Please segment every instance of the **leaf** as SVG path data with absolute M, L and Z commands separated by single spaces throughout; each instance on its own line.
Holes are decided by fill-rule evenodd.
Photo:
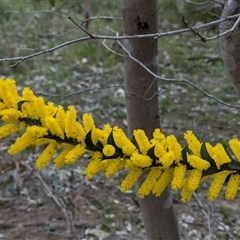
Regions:
M 140 149 L 138 144 L 136 140 L 134 134 L 131 139 L 131 142 L 135 145 L 133 146 L 137 146 L 136 147 L 140 153 Z
M 17 103 L 18 109 L 19 111 L 23 111 L 22 110 L 21 108 L 23 103 L 28 102 L 30 101 L 24 100 L 23 100 Z
M 189 165 L 187 159 L 187 153 L 191 153 L 190 152 L 187 144 L 182 150 L 181 152 L 183 161 L 184 166 L 185 165 Z
M 107 142 L 107 144 L 112 145 L 115 149 L 116 153 L 123 154 L 122 149 L 117 146 L 114 139 L 113 135 L 113 131 L 112 130 L 108 137 Z
M 208 161 L 211 165 L 211 166 L 216 167 L 216 163 L 215 163 L 214 159 L 212 159 L 208 152 L 206 147 L 206 143 L 204 141 L 201 146 L 200 152 L 201 158 Z
M 148 156 L 153 159 L 156 159 L 156 155 L 155 157 L 154 151 L 155 145 L 149 149 L 147 153 Z
M 202 171 L 202 177 L 215 174 L 216 173 L 222 171 L 214 168 L 209 168 L 209 169 Z
M 40 120 L 38 119 L 34 119 L 27 117 L 23 118 L 19 118 L 19 120 L 25 122 L 26 124 L 38 126 L 42 126 L 42 124 Z
M 155 144 L 154 146 L 150 148 L 147 152 L 147 154 L 153 161 L 153 165 L 157 164 L 156 163 L 157 158 L 154 153 Z
M 235 170 L 239 171 L 240 169 L 240 162 L 237 161 L 232 159 L 232 160 L 228 165 L 231 170 Z
M 101 142 L 99 141 L 98 140 L 95 146 L 99 148 L 99 149 L 103 149 L 103 146 Z
M 102 146 L 100 146 L 97 142 L 97 145 L 94 145 L 93 141 L 92 143 L 92 136 L 91 138 L 92 134 L 92 130 L 91 130 L 86 134 L 85 141 L 86 145 L 88 150 L 93 151 L 102 151 Z

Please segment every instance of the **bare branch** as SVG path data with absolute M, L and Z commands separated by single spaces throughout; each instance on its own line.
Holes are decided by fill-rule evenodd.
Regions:
M 220 103 L 229 107 L 236 108 L 240 108 L 240 105 L 236 105 L 225 102 L 211 94 L 205 91 L 190 81 L 186 79 L 182 78 L 183 79 L 177 79 L 171 78 L 173 79 L 162 77 L 158 75 L 153 72 L 148 68 L 141 62 L 137 59 L 132 56 L 130 52 L 126 49 L 120 41 L 116 41 L 127 54 L 129 58 L 130 58 L 141 66 L 148 72 L 153 76 L 155 77 L 155 81 L 157 79 L 168 82 L 175 82 L 186 83 L 199 91 L 208 97 L 213 99 Z M 157 93 L 154 94 L 154 95 L 149 98 L 145 99 L 146 100 L 150 100 L 157 95 L 159 94 Z
M 89 40 L 93 38 L 95 39 L 110 40 L 115 40 L 132 39 L 139 38 L 137 39 L 146 38 L 160 38 L 175 35 L 184 33 L 192 31 L 198 31 L 205 28 L 218 24 L 222 22 L 237 18 L 239 18 L 240 14 L 235 14 L 237 15 L 234 15 L 217 20 L 204 24 L 202 24 L 189 28 L 171 31 L 163 33 L 146 34 L 140 35 L 125 36 L 121 36 L 99 35 L 91 34 L 92 37 L 89 36 L 76 39 L 63 43 L 52 48 L 37 52 L 29 55 L 16 57 L 0 59 L 0 62 L 11 61 L 18 61 L 14 64 L 10 66 L 13 67 L 19 64 L 24 61 L 34 57 L 48 53 L 50 53 L 56 50 L 70 45 L 76 43 Z M 214 39 L 217 37 L 213 38 Z

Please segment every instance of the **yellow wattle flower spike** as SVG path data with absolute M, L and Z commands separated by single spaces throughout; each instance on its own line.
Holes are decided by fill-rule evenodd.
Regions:
M 182 152 L 181 154 L 182 149 L 181 145 L 178 142 L 175 136 L 173 135 L 169 135 L 171 136 L 167 136 L 166 140 L 167 146 L 169 153 L 170 151 L 174 152 L 175 157 L 174 161 L 176 162 L 174 163 L 179 163 L 182 158 Z
M 119 157 L 120 158 L 114 159 L 108 159 L 105 161 L 109 161 L 109 164 L 106 169 L 105 174 L 106 178 L 110 178 L 109 177 L 115 174 L 119 171 L 125 167 L 126 161 L 126 160 Z
M 200 152 L 201 144 L 199 140 L 197 138 L 193 133 L 192 131 L 187 131 L 184 135 L 184 139 L 185 139 L 188 145 L 188 148 L 192 151 L 193 155 L 195 155 L 199 157 L 200 157 Z
M 132 156 L 130 155 L 134 152 L 138 152 L 135 145 L 131 142 L 122 129 L 118 127 L 114 127 L 113 130 L 113 135 L 114 141 L 117 146 L 122 149 L 123 153 L 128 156 Z
M 156 128 L 153 133 L 153 139 L 160 143 L 165 149 L 166 146 L 166 138 L 164 134 L 163 134 L 159 128 Z
M 43 137 L 47 135 L 49 129 L 37 126 L 29 126 L 28 128 L 27 126 L 26 132 L 13 143 L 8 150 L 9 154 L 14 155 L 22 151 L 33 144 L 37 139 Z
M 101 152 L 91 152 L 92 159 L 91 160 L 86 168 L 85 168 L 84 172 L 87 178 L 89 179 L 93 178 L 94 175 L 104 170 L 108 167 L 111 162 L 107 160 L 104 160 L 103 162 L 102 158 L 103 156 Z
M 46 126 L 49 130 L 53 136 L 57 136 L 63 140 L 65 138 L 64 133 L 62 130 L 62 129 L 58 123 L 58 122 L 55 118 L 51 116 L 46 116 L 48 117 L 45 117 L 44 121 Z
M 54 166 L 57 168 L 59 168 L 65 165 L 65 163 L 66 165 L 65 160 L 66 155 L 75 147 L 72 145 L 68 145 L 54 160 Z
M 157 158 L 161 159 L 167 152 L 165 148 L 162 144 L 163 143 L 157 142 L 154 147 L 154 154 Z
M 171 181 L 173 176 L 173 169 L 171 168 L 169 168 L 163 171 L 163 172 L 157 181 L 152 190 L 152 192 L 156 197 L 160 196 Z
M 17 123 L 19 119 L 19 118 L 24 117 L 24 116 L 22 112 L 17 110 L 18 109 L 9 108 L 11 109 L 5 109 L 0 111 L 1 120 L 5 122 L 6 123 L 13 123 L 17 124 Z
M 214 160 L 218 169 L 220 169 L 220 168 L 223 164 L 231 162 L 231 160 L 225 150 L 222 144 L 219 143 L 214 146 L 215 157 Z
M 209 162 L 195 155 L 189 154 L 187 154 L 187 160 L 192 167 L 197 169 L 200 170 L 206 170 L 211 166 Z
M 65 133 L 68 138 L 75 138 L 76 136 L 75 129 L 73 127 L 76 121 L 77 117 L 77 115 L 75 107 L 71 105 L 72 106 L 68 106 L 68 109 L 65 116 Z
M 140 129 L 136 130 L 134 130 L 133 134 L 138 145 L 141 153 L 145 155 L 146 155 L 148 150 L 152 147 L 152 145 L 149 140 L 144 131 Z
M 24 88 L 22 94 L 23 94 L 21 108 L 21 112 L 27 116 L 28 117 L 34 119 L 41 119 L 49 115 L 47 111 L 47 106 L 45 103 L 43 98 L 35 96 L 33 92 L 28 88 Z
M 192 197 L 193 191 L 191 191 L 188 187 L 188 182 L 186 179 L 185 181 L 182 188 L 181 195 L 181 200 L 182 202 L 186 202 L 190 201 Z
M 187 181 L 186 184 L 188 189 L 193 192 L 194 191 L 197 189 L 201 180 L 202 174 L 202 170 L 194 169 L 192 170 L 191 170 L 186 180 Z
M 228 175 L 232 173 L 232 171 L 224 171 L 217 173 L 213 175 L 213 180 L 210 186 L 207 194 L 208 198 L 208 200 L 212 201 L 216 199 L 218 196 Z
M 155 167 L 156 168 L 151 168 L 146 178 L 139 188 L 137 192 L 137 193 L 140 198 L 144 198 L 146 196 L 150 194 L 153 188 L 160 176 L 162 172 L 159 168 Z
M 130 156 L 130 160 L 127 161 L 127 164 L 130 163 L 130 165 L 134 165 L 138 167 L 143 168 L 149 167 L 152 163 L 153 160 L 148 156 L 137 153 L 133 153 L 131 157 Z
M 227 186 L 225 194 L 225 198 L 228 200 L 232 200 L 236 197 L 238 190 L 238 188 L 240 184 L 240 175 L 238 174 L 233 174 L 230 176 L 229 183 L 228 181 Z
M 170 152 L 166 152 L 157 162 L 161 163 L 163 167 L 164 168 L 166 169 L 170 167 L 173 163 L 176 158 L 175 155 L 173 151 L 168 151 Z
M 19 129 L 19 127 L 12 123 L 8 123 L 2 126 L 0 126 L 0 139 L 4 138 L 12 134 L 13 133 L 17 132 Z
M 63 106 L 59 106 L 58 105 L 56 114 L 55 118 L 58 123 L 58 124 L 64 133 L 65 131 L 65 120 L 66 114 L 64 110 Z
M 15 80 L 8 78 L 4 80 L 0 78 L 0 95 L 4 105 L 4 108 L 9 108 L 17 109 L 17 104 L 20 100 L 21 99 L 18 93 L 16 85 Z M 2 107 L 1 109 L 3 109 Z
M 92 129 L 95 125 L 93 118 L 90 114 L 84 113 L 82 117 L 83 125 L 86 132 L 87 134 L 91 129 L 92 131 Z
M 135 167 L 136 168 L 131 168 L 129 172 L 126 176 L 124 180 L 122 181 L 120 190 L 123 192 L 125 192 L 133 188 L 133 187 L 137 181 L 138 179 L 142 174 L 143 170 L 141 168 Z
M 187 169 L 186 165 L 180 164 L 174 168 L 173 174 L 173 178 L 171 184 L 171 186 L 172 190 L 176 190 L 180 189 L 183 185 L 186 171 Z
M 240 150 L 239 152 L 240 146 L 240 141 L 238 139 L 234 138 L 230 140 L 229 139 L 229 143 L 228 141 L 230 147 L 232 151 L 236 157 L 237 160 L 240 161 Z
M 73 163 L 81 156 L 86 152 L 85 146 L 81 144 L 78 144 L 66 154 L 65 159 L 65 163 L 67 164 L 71 164 Z
M 35 163 L 35 164 L 38 169 L 42 169 L 42 168 L 46 167 L 46 166 L 49 162 L 55 153 L 56 153 L 57 149 L 60 146 L 56 143 L 58 142 L 52 141 L 45 149 L 40 155 L 37 159 Z

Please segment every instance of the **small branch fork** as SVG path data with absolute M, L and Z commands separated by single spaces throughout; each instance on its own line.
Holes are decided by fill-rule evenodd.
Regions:
M 4 58 L 0 59 L 0 62 L 13 61 L 18 61 L 12 65 L 10 67 L 14 67 L 23 62 L 31 58 L 48 53 L 50 53 L 58 49 L 77 43 L 93 39 L 109 40 L 113 40 L 117 41 L 127 39 L 153 38 L 156 39 L 169 36 L 186 33 L 189 32 L 195 32 L 195 33 L 200 30 L 220 23 L 226 21 L 232 20 L 233 19 L 240 18 L 240 14 L 236 14 L 236 15 L 229 16 L 221 19 L 210 22 L 205 24 L 201 24 L 190 28 L 186 28 L 162 33 L 146 34 L 142 35 L 122 36 L 99 35 L 91 34 L 84 29 L 83 30 L 82 26 L 76 24 L 76 22 L 71 18 L 69 18 L 71 21 L 75 23 L 81 30 L 85 32 L 88 36 L 80 38 L 65 42 L 52 48 L 37 52 L 29 55 L 9 58 Z M 205 41 L 209 41 L 215 39 L 228 33 L 230 32 L 228 31 L 227 31 L 210 38 L 205 38 Z M 235 25 L 239 23 L 239 19 L 231 30 L 232 32 L 236 27 Z

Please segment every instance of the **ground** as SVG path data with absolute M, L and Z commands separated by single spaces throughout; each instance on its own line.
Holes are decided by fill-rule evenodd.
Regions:
M 83 171 L 88 161 L 88 155 L 78 160 L 75 165 L 55 170 L 52 165 L 41 171 L 35 169 L 33 162 L 40 150 L 33 147 L 19 156 L 9 156 L 6 151 L 15 138 L 14 136 L 0 141 L 0 239 L 42 240 L 67 239 L 110 239 L 132 239 L 136 240 L 146 239 L 140 212 L 134 192 L 120 193 L 119 185 L 125 174 L 124 172 L 108 180 L 101 174 L 90 180 L 85 179 Z M 23 87 L 29 86 L 37 93 L 44 96 L 46 100 L 67 106 L 72 103 L 78 108 L 79 117 L 85 112 L 92 113 L 98 126 L 108 123 L 121 126 L 126 132 L 127 128 L 123 81 L 123 62 L 121 58 L 108 51 L 99 40 L 72 45 L 45 55 L 30 59 L 14 67 L 9 67 L 16 62 L 0 62 L 0 76 L 16 78 L 20 91 Z M 66 16 L 71 15 L 80 23 L 85 17 L 85 9 L 83 4 L 72 1 L 53 9 L 47 1 L 34 1 L 26 2 L 18 1 L 15 6 L 6 2 L 0 5 L 2 15 L 0 28 L 2 35 L 0 49 L 0 58 L 23 56 L 40 50 L 44 50 L 73 39 L 85 36 Z M 193 130 L 202 141 L 206 140 L 212 143 L 223 142 L 234 137 L 240 138 L 238 131 L 240 122 L 238 108 L 231 108 L 212 99 L 185 83 L 168 83 L 159 81 L 159 111 L 162 131 L 166 134 L 175 134 L 183 145 L 183 135 L 186 130 Z M 219 40 L 203 43 L 193 33 L 182 35 L 159 39 L 159 74 L 169 78 L 185 78 L 204 90 L 226 102 L 238 105 L 240 102 L 225 72 L 221 58 Z M 182 240 L 201 239 L 240 239 L 240 194 L 234 201 L 226 201 L 222 195 L 214 202 L 206 201 L 207 183 L 198 189 L 194 199 L 187 203 L 182 203 L 178 192 L 173 192 L 174 205 L 178 219 L 179 229 Z M 168 3 L 160 3 L 159 8 L 159 32 L 179 29 L 185 26 L 179 20 L 175 6 Z M 102 1 L 100 6 L 92 1 L 91 11 L 94 17 L 108 15 L 119 17 L 119 1 Z M 121 22 L 114 18 L 114 21 L 98 20 L 88 26 L 90 32 L 102 34 L 111 34 L 115 31 L 121 32 Z M 201 18 L 191 12 L 185 16 L 192 25 L 216 19 L 214 15 Z M 217 27 L 200 32 L 204 35 L 209 36 L 217 34 Z M 115 51 L 121 51 L 115 42 L 106 42 Z

